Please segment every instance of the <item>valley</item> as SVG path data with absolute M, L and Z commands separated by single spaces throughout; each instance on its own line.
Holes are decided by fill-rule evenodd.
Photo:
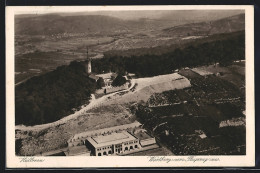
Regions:
M 86 56 L 86 49 L 89 48 L 89 55 L 94 59 L 115 56 L 128 56 L 150 54 L 155 54 L 160 55 L 168 52 L 180 47 L 185 47 L 186 44 L 195 40 L 207 37 L 210 35 L 240 31 L 244 29 L 244 24 L 242 19 L 245 15 L 241 14 L 235 16 L 217 20 L 211 23 L 198 21 L 194 23 L 186 24 L 192 21 L 170 20 L 166 22 L 163 20 L 152 20 L 142 19 L 135 21 L 121 20 L 113 17 L 99 16 L 69 16 L 74 20 L 68 25 L 64 24 L 70 20 L 66 17 L 58 15 L 44 15 L 36 20 L 32 17 L 17 17 L 16 22 L 15 47 L 15 73 L 15 83 L 19 83 L 29 78 L 52 70 L 61 65 L 65 65 L 74 60 L 83 60 Z M 51 26 L 48 19 L 58 24 Z M 33 26 L 43 25 L 43 28 Z M 220 29 L 221 27 L 230 29 Z M 27 31 L 32 30 L 29 34 Z M 36 71 L 29 69 L 37 69 Z

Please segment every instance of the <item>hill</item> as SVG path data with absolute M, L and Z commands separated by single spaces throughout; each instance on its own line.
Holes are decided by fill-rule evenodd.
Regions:
M 196 21 L 215 20 L 227 17 L 236 15 L 245 12 L 242 10 L 155 10 L 157 11 L 151 10 L 138 10 L 136 11 L 100 11 L 86 12 L 64 13 L 59 13 L 60 15 L 67 16 L 91 15 L 102 15 L 114 17 L 119 18 L 125 20 L 137 20 L 143 18 L 154 20 L 166 20 L 171 21 L 173 20 L 181 22 L 184 21 Z
M 164 29 L 162 33 L 164 35 L 170 35 L 177 34 L 181 36 L 200 35 L 210 35 L 220 33 L 226 33 L 231 32 L 240 31 L 245 29 L 245 14 L 240 14 L 238 15 L 237 15 L 221 19 L 213 21 L 203 22 L 197 23 L 193 23 L 177 26 L 172 27 Z
M 21 124 L 28 125 L 42 124 L 52 122 L 57 120 L 72 113 L 72 108 L 76 108 L 84 104 L 88 103 L 90 98 L 90 94 L 94 92 L 96 88 L 96 84 L 89 78 L 85 74 L 84 70 L 85 70 L 84 66 L 81 63 L 73 61 L 67 66 L 61 66 L 53 71 L 40 76 L 36 76 L 19 85 L 15 89 L 15 125 Z
M 36 76 L 19 85 L 15 88 L 16 96 L 15 100 L 16 120 L 16 124 L 32 125 L 52 122 L 72 113 L 72 109 L 88 103 L 90 96 L 96 89 L 96 83 L 89 79 L 85 74 L 83 65 L 79 62 L 74 61 L 67 66 L 61 66 L 51 72 L 38 76 Z M 201 40 L 181 49 L 176 49 L 161 55 L 147 55 L 126 57 L 120 56 L 115 56 L 98 59 L 94 59 L 92 62 L 92 70 L 96 73 L 100 73 L 112 71 L 119 72 L 123 72 L 127 71 L 131 73 L 135 73 L 138 77 L 146 77 L 172 73 L 175 69 L 179 69 L 186 66 L 193 67 L 210 64 L 218 62 L 222 65 L 226 65 L 235 60 L 244 59 L 245 52 L 245 36 L 244 32 L 240 32 L 233 34 L 226 34 L 221 37 L 215 36 L 217 38 L 204 38 L 207 40 L 213 39 L 210 42 L 204 42 Z
M 15 17 L 15 29 L 16 35 L 51 35 L 67 33 L 75 33 L 100 34 L 105 35 L 113 33 L 144 30 L 156 30 L 161 32 L 161 35 L 187 35 L 187 33 L 194 34 L 198 34 L 211 33 L 209 34 L 219 33 L 232 32 L 244 29 L 244 14 L 241 14 L 221 19 L 213 17 L 215 13 L 209 15 L 210 17 L 203 19 L 202 16 L 195 12 L 189 12 L 195 16 L 185 15 L 181 11 L 181 15 L 177 12 L 174 13 L 162 16 L 157 19 L 142 18 L 134 20 L 124 20 L 119 17 L 114 17 L 107 15 L 89 15 L 84 14 L 74 15 L 55 14 L 35 15 L 19 15 Z M 223 17 L 228 14 L 223 15 L 215 15 Z M 202 23 L 195 23 L 200 22 Z
M 35 15 L 28 17 L 29 16 L 23 17 L 15 17 L 15 30 L 17 35 L 48 35 L 66 33 L 92 33 L 97 32 L 108 33 L 112 31 L 119 30 L 126 30 L 130 23 L 117 18 L 105 16 L 98 15 L 88 16 L 61 16 L 57 14 L 51 14 L 47 15 L 41 15 L 39 16 Z
M 139 48 L 124 50 L 111 50 L 104 52 L 105 57 L 121 56 L 128 57 L 134 56 L 153 55 L 160 55 L 172 52 L 177 48 L 182 49 L 186 47 L 193 46 L 200 44 L 212 42 L 217 40 L 221 40 L 230 39 L 237 37 L 239 35 L 244 35 L 245 30 L 241 30 L 243 31 L 239 31 L 230 33 L 225 33 L 215 34 L 207 36 L 203 36 L 199 38 L 195 39 L 176 39 L 176 43 L 174 43 L 170 45 L 163 45 L 151 48 Z
M 96 73 L 100 73 L 103 71 L 107 72 L 112 71 L 127 71 L 131 73 L 135 73 L 139 77 L 143 77 L 154 76 L 164 74 L 168 74 L 177 69 L 184 67 L 193 67 L 210 64 L 217 62 L 223 65 L 229 65 L 232 61 L 245 58 L 245 32 L 239 32 L 237 33 L 219 35 L 199 40 L 191 43 L 180 48 L 172 47 L 165 53 L 158 55 L 148 54 L 150 55 L 133 55 L 129 57 L 127 56 L 105 56 L 105 58 L 93 60 L 92 67 L 93 65 L 93 69 Z M 153 51 L 152 49 L 149 50 Z

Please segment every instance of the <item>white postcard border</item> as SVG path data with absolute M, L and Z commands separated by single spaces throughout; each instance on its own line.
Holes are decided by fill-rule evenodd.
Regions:
M 254 7 L 251 5 L 221 5 L 217 6 L 207 5 L 186 6 L 174 5 L 168 6 L 87 6 L 34 6 L 27 7 L 23 6 L 10 6 L 6 7 L 6 168 L 51 168 L 94 167 L 112 167 L 114 168 L 121 167 L 198 167 L 202 166 L 205 167 L 246 167 L 255 165 L 255 117 L 254 86 Z M 76 12 L 83 11 L 110 11 L 133 10 L 203 10 L 238 9 L 245 10 L 246 38 L 246 152 L 246 156 L 165 156 L 153 158 L 148 156 L 128 156 L 90 157 L 86 156 L 60 157 L 21 157 L 15 156 L 15 125 L 14 120 L 15 116 L 14 107 L 15 102 L 14 85 L 14 14 L 24 14 L 33 13 L 31 14 L 50 12 L 67 12 L 72 11 Z

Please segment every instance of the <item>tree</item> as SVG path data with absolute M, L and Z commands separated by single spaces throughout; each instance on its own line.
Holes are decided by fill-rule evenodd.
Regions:
M 123 75 L 118 75 L 112 83 L 112 86 L 116 87 L 114 86 L 120 86 L 126 83 L 126 81 L 125 77 L 121 76 Z
M 19 139 L 15 140 L 15 154 L 18 155 L 19 155 L 21 147 L 22 147 L 22 139 Z
M 99 77 L 99 79 L 97 81 L 97 89 L 100 89 L 105 86 L 105 83 L 103 78 Z

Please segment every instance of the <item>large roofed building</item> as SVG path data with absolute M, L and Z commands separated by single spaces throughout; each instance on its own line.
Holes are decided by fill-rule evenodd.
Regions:
M 121 132 L 116 132 L 109 134 L 96 136 L 87 138 L 86 144 L 91 151 L 93 151 L 93 154 L 97 156 L 107 155 L 118 154 L 123 153 L 128 151 L 137 149 L 141 148 L 139 141 L 140 140 L 128 132 L 127 131 L 123 131 Z
M 136 122 L 129 124 L 122 125 L 108 128 L 91 131 L 83 132 L 75 135 L 68 140 L 68 147 L 71 148 L 81 146 L 85 146 L 89 149 L 91 155 L 97 156 L 118 155 L 123 155 L 136 152 L 143 150 L 149 149 L 149 147 L 159 147 L 156 143 L 155 138 L 149 135 L 145 130 L 141 128 L 141 124 L 136 121 Z M 82 152 L 87 155 L 89 152 Z M 78 153 L 83 154 L 79 152 L 78 152 Z
M 67 141 L 69 147 L 70 146 L 77 146 L 81 144 L 82 144 L 87 137 L 98 136 L 98 135 L 102 135 L 114 132 L 120 132 L 120 131 L 133 129 L 141 126 L 141 124 L 137 121 L 134 122 L 129 124 L 126 124 L 118 126 L 111 127 L 97 130 L 90 131 L 86 131 L 81 133 L 76 134 L 73 136 Z

